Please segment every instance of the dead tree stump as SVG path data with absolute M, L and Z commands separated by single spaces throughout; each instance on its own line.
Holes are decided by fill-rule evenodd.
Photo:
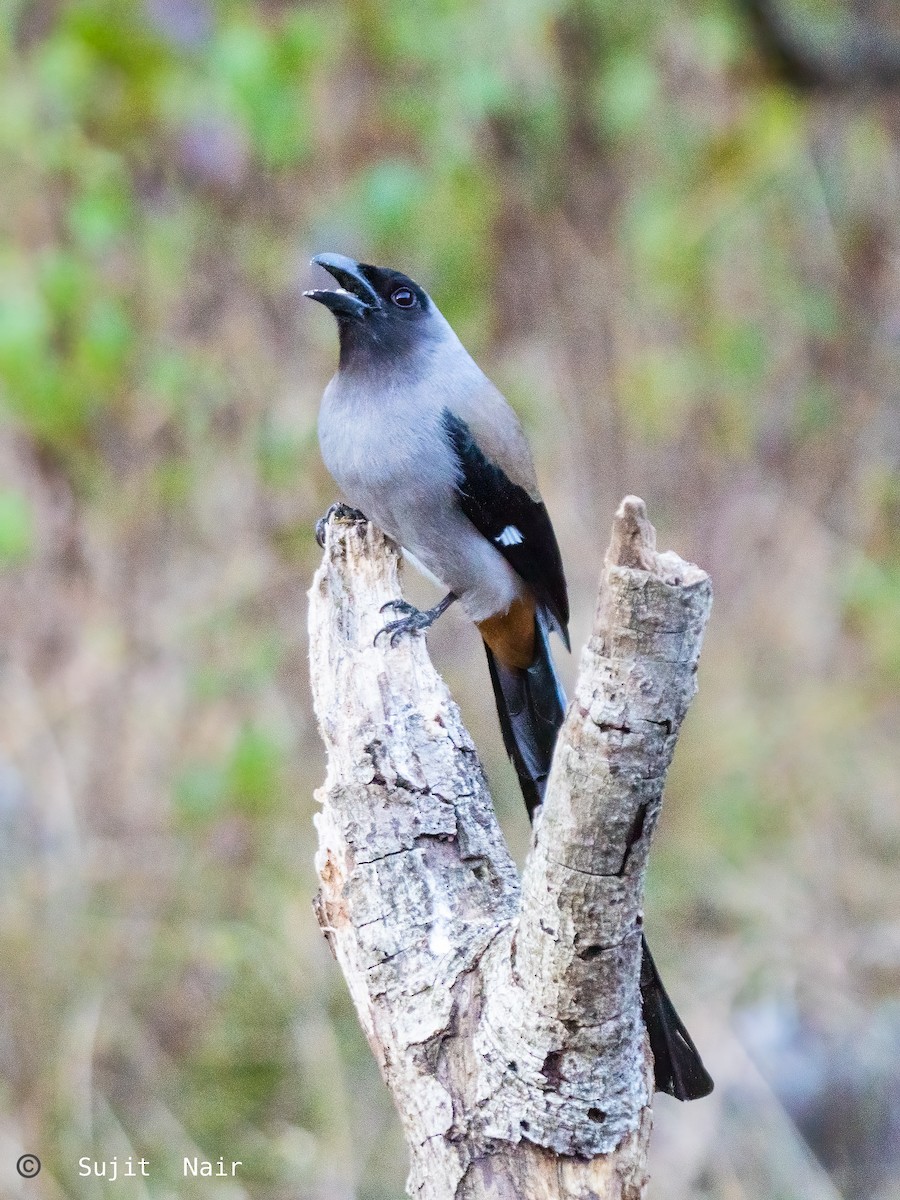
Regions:
M 644 872 L 678 731 L 693 694 L 700 646 L 712 600 L 709 576 L 671 553 L 658 554 L 642 500 L 628 496 L 617 512 L 602 575 L 593 633 L 583 652 L 575 694 L 561 731 L 544 804 L 521 881 L 499 828 L 477 752 L 421 637 L 405 637 L 395 649 L 372 639 L 385 620 L 380 606 L 400 595 L 397 548 L 370 524 L 336 515 L 327 523 L 324 559 L 314 578 L 310 607 L 311 676 L 315 707 L 328 756 L 327 778 L 320 792 L 317 915 L 347 981 L 360 1020 L 399 1111 L 412 1157 L 408 1193 L 420 1200 L 636 1200 L 644 1194 L 652 1096 L 652 1064 L 640 1010 L 639 975 Z

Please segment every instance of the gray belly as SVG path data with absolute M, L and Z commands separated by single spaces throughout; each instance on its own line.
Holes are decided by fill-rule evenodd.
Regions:
M 350 504 L 364 512 L 373 522 L 422 564 L 429 573 L 456 595 L 472 619 L 478 621 L 506 610 L 527 588 L 491 542 L 482 536 L 460 510 L 456 496 L 457 468 L 450 449 L 437 433 L 419 425 L 414 435 L 408 425 L 394 424 L 402 432 L 393 440 L 385 435 L 377 420 L 357 423 L 326 418 L 320 425 L 320 442 L 325 463 Z
M 476 622 L 507 610 L 512 602 L 525 591 L 524 583 L 494 546 L 478 532 L 457 506 L 452 494 L 440 508 L 422 503 L 415 505 L 393 505 L 383 526 L 373 510 L 372 519 L 389 533 L 428 573 L 456 595 L 471 618 Z

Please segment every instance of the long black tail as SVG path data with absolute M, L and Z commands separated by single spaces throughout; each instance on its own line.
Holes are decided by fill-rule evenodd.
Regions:
M 508 668 L 496 658 L 489 647 L 485 647 L 505 747 L 515 767 L 530 819 L 542 802 L 556 738 L 564 717 L 566 700 L 554 666 L 549 647 L 547 623 L 539 611 L 537 619 L 536 653 L 534 663 L 527 669 Z M 641 990 L 643 1015 L 653 1054 L 656 1089 L 682 1100 L 700 1099 L 712 1091 L 713 1083 L 688 1032 L 679 1017 L 661 981 L 645 939 L 642 938 Z

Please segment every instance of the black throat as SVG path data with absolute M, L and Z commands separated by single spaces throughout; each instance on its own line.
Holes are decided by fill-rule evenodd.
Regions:
M 392 320 L 381 313 L 371 313 L 361 320 L 338 317 L 339 351 L 339 370 L 354 374 L 377 373 L 378 377 L 387 374 L 399 374 L 407 378 L 413 378 L 420 374 L 436 345 L 436 340 L 416 324 Z

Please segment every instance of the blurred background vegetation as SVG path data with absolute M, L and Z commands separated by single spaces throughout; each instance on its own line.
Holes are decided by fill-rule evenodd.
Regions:
M 24 1149 L 45 1160 L 28 1196 L 99 1198 L 104 1186 L 78 1177 L 77 1158 L 148 1157 L 154 1177 L 116 1183 L 123 1197 L 212 1195 L 263 1200 L 384 1200 L 402 1195 L 407 1161 L 397 1123 L 311 911 L 314 793 L 325 768 L 307 694 L 305 591 L 318 558 L 312 523 L 335 496 L 315 444 L 318 399 L 337 358 L 331 317 L 299 299 L 312 252 L 331 249 L 406 270 L 426 286 L 526 421 L 570 576 L 576 647 L 586 636 L 613 508 L 625 491 L 644 496 L 663 542 L 711 571 L 717 596 L 695 704 L 678 751 L 652 870 L 647 920 L 658 961 L 719 1085 L 710 1102 L 658 1105 L 652 1196 L 669 1200 L 889 1200 L 900 1195 L 900 411 L 900 80 L 897 5 L 883 1 L 717 0 L 417 0 L 0 0 L 0 1193 L 26 1195 L 12 1164 Z M 483 752 L 505 828 L 519 856 L 527 844 L 526 818 L 501 746 L 478 638 L 453 609 L 430 642 Z M 183 1154 L 244 1160 L 240 1180 L 190 1189 L 180 1177 Z

